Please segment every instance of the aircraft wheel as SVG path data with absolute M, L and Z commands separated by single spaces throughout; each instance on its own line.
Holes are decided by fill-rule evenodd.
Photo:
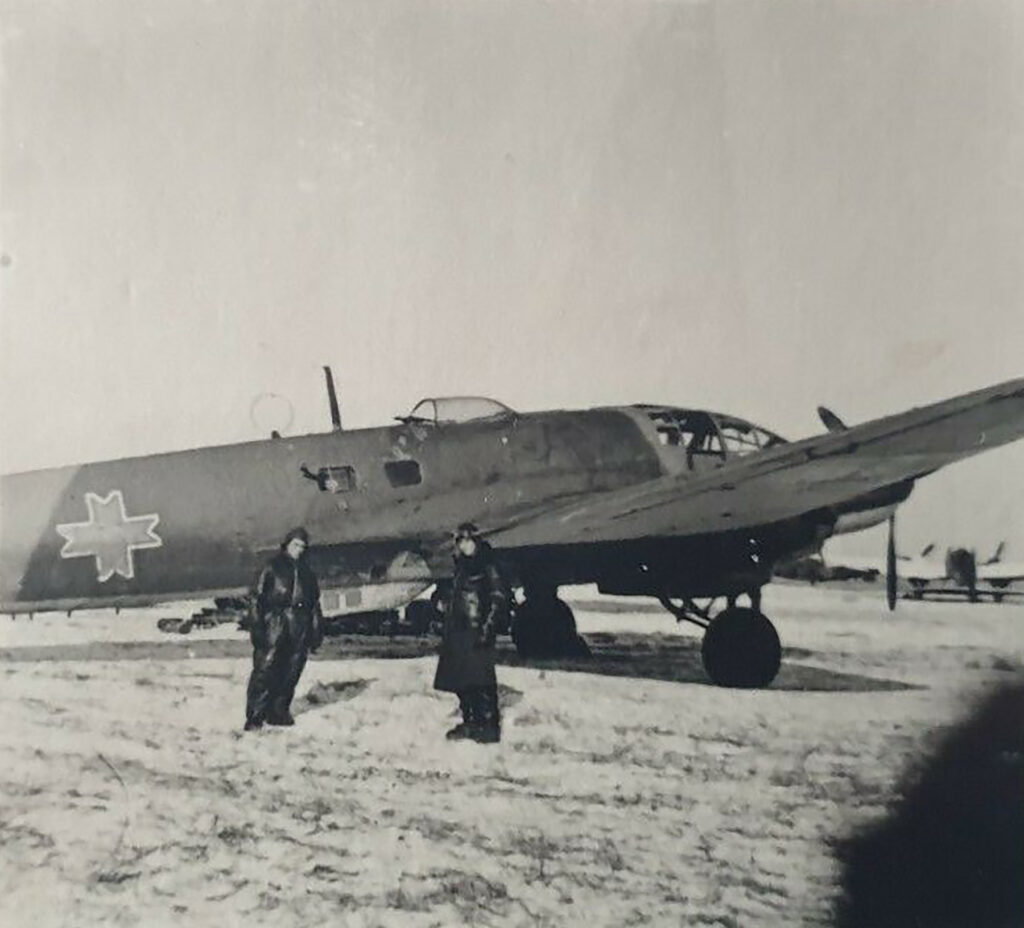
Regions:
M 713 619 L 705 632 L 702 645 L 703 666 L 710 679 L 717 685 L 740 688 L 760 688 L 768 686 L 778 673 L 781 663 L 781 645 L 775 626 L 760 612 L 749 608 L 733 607 L 725 610 Z
M 575 623 L 573 614 L 569 606 L 556 597 L 526 600 L 515 608 L 511 631 L 518 655 L 524 658 L 553 658 L 566 656 L 564 642 L 570 637 L 575 638 Z

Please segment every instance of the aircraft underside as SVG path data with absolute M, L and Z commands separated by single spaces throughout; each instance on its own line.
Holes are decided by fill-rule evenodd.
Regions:
M 775 678 L 781 662 L 781 644 L 772 623 L 760 610 L 762 586 L 770 581 L 775 561 L 794 550 L 818 545 L 834 524 L 834 520 L 825 516 L 775 525 L 752 532 L 738 532 L 682 538 L 665 538 L 582 546 L 540 548 L 498 552 L 529 603 L 532 597 L 549 604 L 548 611 L 532 602 L 528 611 L 531 622 L 553 621 L 568 608 L 553 595 L 559 585 L 595 583 L 602 594 L 655 597 L 677 620 L 689 622 L 705 630 L 702 653 L 705 669 L 714 683 L 739 687 L 765 687 Z M 746 599 L 749 605 L 739 605 L 740 596 Z M 531 634 L 520 628 L 520 635 Z

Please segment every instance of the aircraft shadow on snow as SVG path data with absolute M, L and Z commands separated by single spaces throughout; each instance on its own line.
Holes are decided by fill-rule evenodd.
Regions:
M 525 659 L 518 656 L 511 641 L 499 640 L 497 660 L 503 666 L 705 685 L 712 686 L 702 667 L 699 638 L 627 632 L 623 633 L 591 633 L 585 636 L 593 655 L 589 658 L 553 659 Z M 183 638 L 160 641 L 122 642 L 94 642 L 64 645 L 28 646 L 0 649 L 0 663 L 55 661 L 119 661 L 217 659 L 250 659 L 252 646 L 244 638 L 230 639 Z M 916 689 L 921 687 L 898 681 L 848 673 L 802 664 L 800 660 L 824 660 L 828 656 L 797 648 L 784 648 L 782 668 L 769 690 L 816 692 L 873 692 Z M 437 650 L 437 640 L 428 638 L 343 635 L 327 639 L 315 659 L 408 659 L 432 656 Z

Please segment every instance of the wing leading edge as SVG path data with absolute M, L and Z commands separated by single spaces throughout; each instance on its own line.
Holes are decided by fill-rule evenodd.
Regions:
M 676 537 L 749 529 L 790 519 L 828 507 L 837 506 L 873 490 L 930 473 L 949 464 L 1024 437 L 1024 378 L 858 425 L 843 432 L 828 433 L 752 455 L 697 478 L 687 474 L 666 477 L 570 503 L 492 533 L 493 543 L 505 548 L 630 540 L 645 537 Z

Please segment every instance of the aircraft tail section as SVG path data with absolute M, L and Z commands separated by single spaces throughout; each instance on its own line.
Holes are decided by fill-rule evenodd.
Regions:
M 1003 554 L 1005 549 L 1006 543 L 1005 541 L 1000 541 L 997 546 L 993 554 L 985 563 L 988 564 L 995 564 L 1001 562 Z

